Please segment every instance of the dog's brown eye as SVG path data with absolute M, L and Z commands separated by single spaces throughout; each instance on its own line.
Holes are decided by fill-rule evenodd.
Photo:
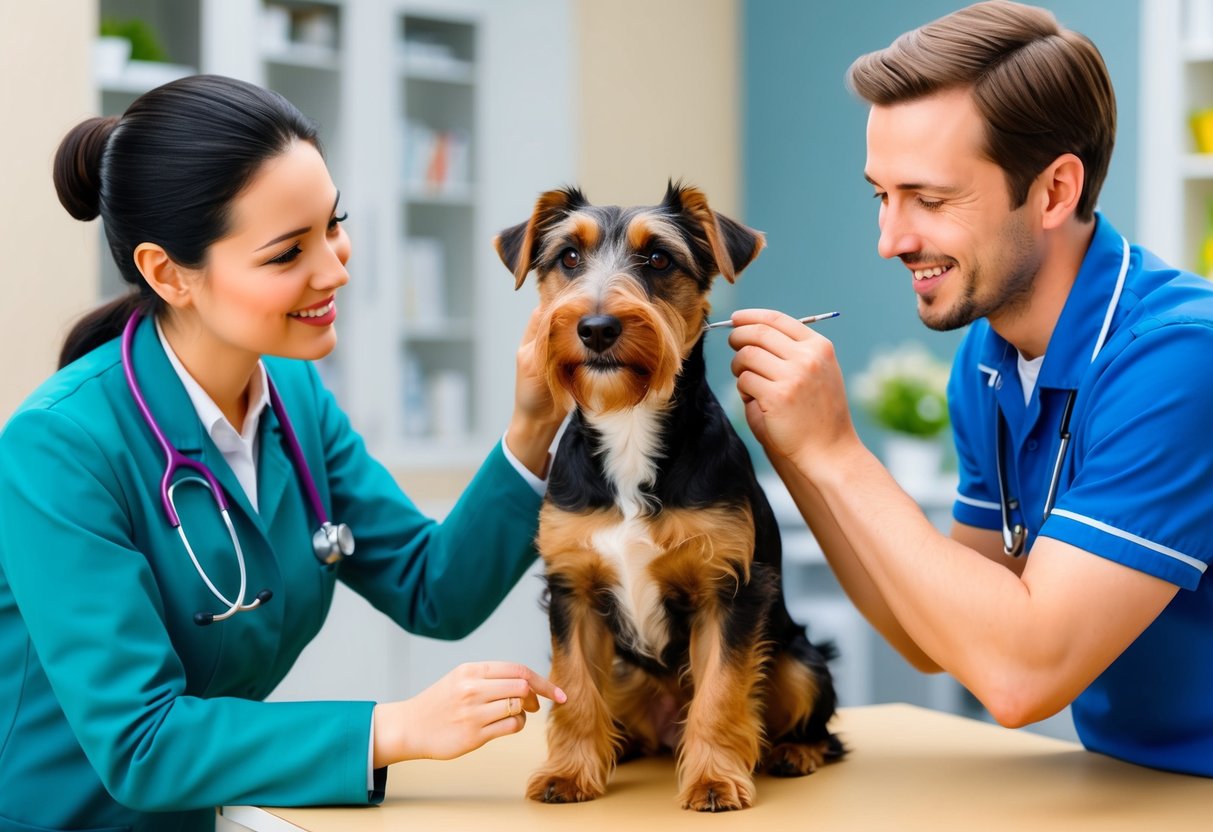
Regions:
M 560 262 L 565 269 L 571 270 L 575 268 L 579 265 L 580 259 L 579 253 L 574 248 L 568 248 L 562 252 Z
M 661 250 L 655 250 L 648 256 L 648 266 L 657 271 L 663 271 L 669 268 L 672 263 L 670 256 L 665 252 Z

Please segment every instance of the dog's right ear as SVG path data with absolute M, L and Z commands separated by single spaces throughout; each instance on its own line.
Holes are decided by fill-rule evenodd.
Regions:
M 700 189 L 670 180 L 661 207 L 690 219 L 706 240 L 714 261 L 716 271 L 730 283 L 734 283 L 738 274 L 750 264 L 766 244 L 765 235 L 709 208 L 706 196 Z
M 539 244 L 545 234 L 560 218 L 588 203 L 581 191 L 573 186 L 544 192 L 537 200 L 530 219 L 502 231 L 493 239 L 493 244 L 505 266 L 515 275 L 516 290 L 521 287 L 527 275 L 535 267 L 534 258 L 539 248 Z

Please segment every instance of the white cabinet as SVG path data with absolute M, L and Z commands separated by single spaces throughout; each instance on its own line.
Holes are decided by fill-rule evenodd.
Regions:
M 1201 252 L 1206 239 L 1213 239 L 1213 152 L 1213 144 L 1198 148 L 1190 118 L 1201 110 L 1213 110 L 1213 0 L 1153 0 L 1141 3 L 1142 27 L 1141 80 L 1141 133 L 1139 233 L 1142 243 L 1173 264 L 1210 276 L 1210 257 Z
M 479 383 L 475 357 L 478 318 L 491 313 L 477 296 L 474 274 L 477 242 L 475 219 L 479 194 L 475 148 L 479 66 L 477 23 L 473 20 L 443 20 L 431 15 L 406 12 L 399 17 L 394 97 L 397 105 L 397 131 L 401 138 L 396 227 L 402 268 L 393 310 L 406 321 L 392 354 L 398 355 L 403 397 L 393 412 L 400 416 L 389 432 L 415 448 L 426 440 L 447 452 L 463 443 L 468 435 L 491 428 L 474 417 Z
M 316 121 L 352 236 L 351 282 L 340 294 L 339 347 L 320 365 L 322 373 L 376 456 L 406 477 L 412 469 L 444 469 L 457 482 L 478 464 L 506 427 L 512 405 L 515 350 L 536 296 L 532 286 L 515 293 L 513 276 L 500 263 L 490 243 L 495 232 L 526 219 L 539 192 L 574 180 L 571 0 L 308 0 L 100 0 L 101 17 L 142 18 L 161 34 L 168 64 L 138 65 L 96 79 L 100 109 L 119 114 L 139 93 L 173 77 L 198 71 L 240 77 L 278 90 Z M 548 645 L 546 618 L 539 606 L 540 584 L 533 575 L 523 579 L 490 621 L 465 641 L 451 644 L 410 637 L 351 592 L 340 587 L 328 624 L 275 694 L 275 698 L 341 697 L 395 699 L 428 685 L 461 661 L 491 658 L 519 660 L 546 669 Z M 123 290 L 103 245 L 103 296 Z M 448 506 L 414 493 L 440 517 Z
M 574 179 L 570 0 L 205 0 L 100 0 L 100 19 L 143 20 L 158 34 L 168 63 L 138 63 L 98 76 L 99 108 L 106 113 L 120 113 L 139 93 L 173 77 L 199 71 L 243 78 L 279 91 L 318 123 L 329 166 L 350 217 L 346 225 L 353 242 L 350 285 L 340 295 L 339 346 L 320 369 L 373 451 L 393 469 L 472 469 L 504 431 L 512 404 L 515 349 L 535 297 L 532 287 L 518 291 L 490 245 L 496 231 L 525 219 L 538 192 Z M 101 293 L 110 296 L 123 288 L 105 253 Z

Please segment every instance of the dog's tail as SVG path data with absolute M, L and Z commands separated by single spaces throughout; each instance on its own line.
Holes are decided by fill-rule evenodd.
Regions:
M 811 641 L 812 646 L 819 652 L 824 660 L 828 662 L 838 658 L 839 651 L 837 646 L 833 639 L 828 639 L 821 641 Z

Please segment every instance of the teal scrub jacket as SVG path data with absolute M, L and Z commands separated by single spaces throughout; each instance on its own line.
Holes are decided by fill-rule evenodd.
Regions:
M 204 430 L 149 321 L 137 330 L 133 355 L 140 387 L 164 432 L 180 451 L 210 466 L 227 493 L 248 567 L 248 598 L 269 587 L 274 598 L 261 608 L 203 628 L 192 621 L 195 611 L 223 611 L 201 580 L 161 507 L 159 484 L 166 461 L 126 387 L 116 339 L 50 377 L 18 410 L 0 436 L 0 830 L 54 829 L 213 830 L 215 805 L 228 804 L 299 805 L 368 803 L 368 740 L 373 702 L 264 702 L 326 619 L 337 579 L 344 582 L 405 629 L 428 637 L 459 639 L 481 624 L 532 563 L 540 498 L 509 463 L 498 444 L 442 524 L 423 516 L 382 466 L 373 460 L 309 362 L 266 359 L 330 517 L 349 524 L 357 537 L 357 553 L 336 567 L 318 563 L 309 539 L 316 525 L 282 440 L 280 424 L 268 408 L 261 420 L 258 477 L 259 513 L 253 511 L 235 476 Z M 207 491 L 186 485 L 176 492 L 182 522 L 212 582 L 231 599 L 239 586 L 236 558 L 219 515 Z

